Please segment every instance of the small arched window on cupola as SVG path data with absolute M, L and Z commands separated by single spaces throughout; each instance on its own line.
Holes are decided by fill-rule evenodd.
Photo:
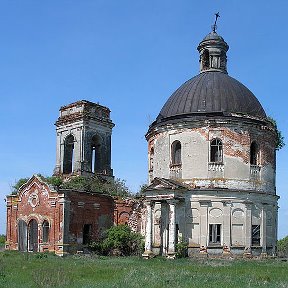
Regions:
M 216 138 L 216 139 L 211 140 L 210 145 L 210 162 L 215 163 L 223 163 L 223 148 L 222 141 L 220 139 Z
M 70 134 L 70 135 L 67 136 L 64 142 L 64 149 L 63 168 L 63 173 L 66 174 L 72 173 L 73 171 L 74 146 L 74 141 L 75 143 L 74 136 Z
M 210 66 L 210 61 L 209 52 L 206 48 L 203 53 L 201 58 L 202 70 L 208 70 Z
M 259 165 L 259 147 L 257 143 L 255 142 L 257 141 L 253 141 L 250 146 L 250 164 L 253 165 Z
M 181 165 L 182 162 L 181 157 L 181 145 L 180 141 L 177 140 L 173 142 L 171 148 L 171 164 L 174 165 Z

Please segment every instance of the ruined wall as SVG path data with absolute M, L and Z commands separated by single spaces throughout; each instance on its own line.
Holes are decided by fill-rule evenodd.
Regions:
M 70 246 L 69 252 L 74 252 L 82 246 L 86 244 L 84 239 L 86 236 L 86 241 L 89 242 L 96 241 L 102 237 L 104 231 L 113 225 L 114 202 L 112 197 L 95 193 L 72 191 L 66 191 L 65 194 L 68 202 L 66 218 L 68 222 L 69 231 L 68 242 Z M 84 225 L 90 225 L 86 226 L 86 232 L 84 226 Z
M 126 224 L 135 232 L 141 232 L 142 224 L 142 215 L 143 205 L 142 200 L 138 200 L 133 198 L 128 198 L 126 199 L 115 199 L 114 221 L 114 225 Z

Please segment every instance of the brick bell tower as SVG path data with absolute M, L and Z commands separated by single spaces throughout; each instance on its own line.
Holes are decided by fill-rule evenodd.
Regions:
M 107 177 L 113 177 L 113 171 L 111 168 L 111 142 L 112 128 L 115 126 L 110 118 L 110 110 L 106 107 L 85 100 L 81 100 L 71 104 L 64 106 L 60 108 L 60 115 L 55 124 L 57 136 L 56 157 L 56 165 L 54 171 L 54 175 L 61 175 L 65 176 L 72 175 L 80 175 L 87 176 L 95 174 Z

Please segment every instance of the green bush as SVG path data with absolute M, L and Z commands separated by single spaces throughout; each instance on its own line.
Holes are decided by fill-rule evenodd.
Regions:
M 127 186 L 125 181 L 117 178 L 117 179 L 108 180 L 100 179 L 99 177 L 95 176 L 86 177 L 82 176 L 77 176 L 79 177 L 74 177 L 65 182 L 63 182 L 60 186 L 60 188 L 67 189 L 71 189 L 82 190 L 101 193 L 107 194 L 113 196 L 123 197 L 127 197 L 132 196 L 132 194 Z
M 60 189 L 72 189 L 107 194 L 112 196 L 121 197 L 133 197 L 132 193 L 127 186 L 125 181 L 118 178 L 109 180 L 103 179 L 96 176 L 85 177 L 83 176 L 76 176 L 69 179 L 64 180 L 60 177 L 56 176 L 46 177 L 40 174 L 36 175 L 50 185 L 54 186 L 57 190 Z M 29 178 L 20 178 L 12 187 L 12 194 L 17 194 L 19 188 L 29 180 Z
M 280 257 L 288 257 L 288 236 L 287 236 L 282 239 L 277 241 L 277 255 Z
M 176 257 L 179 258 L 183 258 L 188 256 L 188 243 L 184 241 L 183 240 L 182 238 L 175 246 L 176 246 Z
M 127 256 L 134 255 L 142 255 L 144 248 L 143 237 L 138 233 L 133 232 L 129 226 L 125 225 L 117 225 L 119 226 L 114 226 L 108 229 L 106 236 L 102 241 L 97 242 L 93 242 L 90 246 L 92 250 L 101 255 Z

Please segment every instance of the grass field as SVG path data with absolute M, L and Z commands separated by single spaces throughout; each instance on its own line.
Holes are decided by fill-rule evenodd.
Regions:
M 156 258 L 149 260 L 145 260 L 135 257 L 128 257 L 124 258 L 72 256 L 61 258 L 53 255 L 35 254 L 22 254 L 18 252 L 11 251 L 9 252 L 0 252 L 0 287 L 114 287 L 172 287 L 247 287 L 288 287 L 288 262 L 277 260 L 217 260 L 185 259 L 167 260 L 163 258 Z

